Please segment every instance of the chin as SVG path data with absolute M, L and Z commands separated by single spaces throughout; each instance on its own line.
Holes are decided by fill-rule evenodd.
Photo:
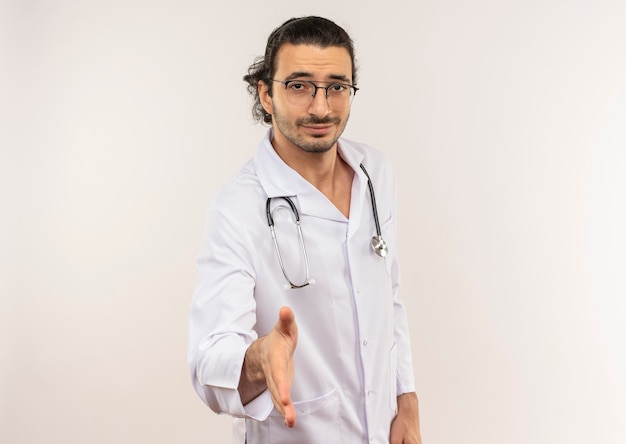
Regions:
M 308 147 L 307 151 L 324 152 L 328 151 L 337 143 L 338 137 L 334 134 L 332 135 L 323 135 L 313 136 L 308 140 L 302 142 L 302 148 L 305 149 Z

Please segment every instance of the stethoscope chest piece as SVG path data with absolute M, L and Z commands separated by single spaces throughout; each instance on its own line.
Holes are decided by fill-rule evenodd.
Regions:
M 382 237 L 382 236 L 377 235 L 373 237 L 372 236 L 371 245 L 371 246 L 374 252 L 379 256 L 384 258 L 388 253 L 388 248 L 386 243 Z

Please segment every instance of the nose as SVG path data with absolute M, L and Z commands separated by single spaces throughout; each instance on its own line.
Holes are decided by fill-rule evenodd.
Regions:
M 320 117 L 324 117 L 329 114 L 330 108 L 326 93 L 328 92 L 322 87 L 318 87 L 315 92 L 311 102 L 309 106 L 309 113 Z

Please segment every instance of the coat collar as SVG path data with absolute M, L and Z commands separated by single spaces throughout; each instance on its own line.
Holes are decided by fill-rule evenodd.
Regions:
M 269 129 L 259 145 L 254 160 L 254 164 L 257 176 L 267 196 L 272 198 L 283 196 L 296 197 L 300 213 L 335 220 L 345 221 L 346 219 L 339 211 L 324 195 L 281 159 L 275 151 L 271 143 L 273 129 Z M 359 145 L 341 137 L 338 142 L 338 150 L 341 157 L 355 171 L 355 177 L 352 188 L 351 213 L 361 208 L 362 203 L 363 191 L 367 189 L 367 180 L 359 166 L 365 157 L 363 149 Z

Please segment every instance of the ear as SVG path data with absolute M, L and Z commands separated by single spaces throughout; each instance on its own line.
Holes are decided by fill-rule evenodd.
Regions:
M 262 80 L 260 80 L 257 85 L 258 92 L 260 101 L 263 107 L 268 114 L 273 115 L 273 108 L 271 98 L 269 92 L 268 85 Z

